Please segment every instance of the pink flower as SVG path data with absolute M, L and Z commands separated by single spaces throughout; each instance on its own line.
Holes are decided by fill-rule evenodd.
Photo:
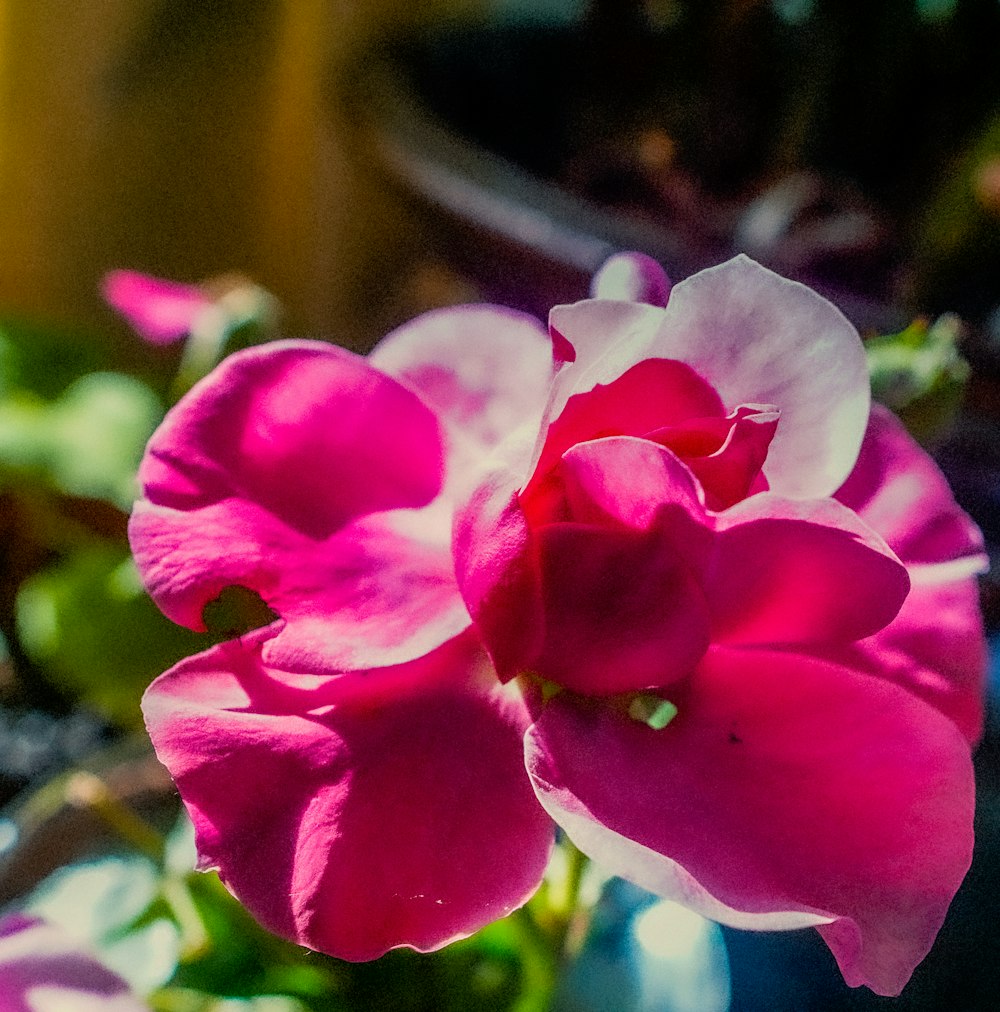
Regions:
M 183 662 L 152 684 L 143 703 L 150 734 L 192 814 L 202 864 L 217 867 L 227 884 L 267 928 L 307 945 L 352 960 L 372 959 L 394 946 L 436 949 L 521 906 L 541 881 L 554 833 L 525 776 L 522 739 L 530 717 L 517 689 L 500 684 L 474 634 L 455 580 L 451 549 L 451 503 L 475 461 L 523 418 L 538 420 L 552 370 L 546 332 L 531 318 L 494 309 L 470 307 L 426 315 L 387 338 L 369 360 L 320 342 L 277 342 L 230 356 L 168 414 L 139 471 L 145 494 L 130 522 L 134 551 L 151 593 L 169 617 L 197 629 L 204 605 L 230 584 L 253 588 L 282 618 L 272 626 Z
M 64 1012 L 71 1009 L 75 1012 L 144 1012 L 148 1007 L 131 993 L 126 982 L 101 964 L 93 954 L 85 950 L 60 929 L 41 920 L 17 915 L 10 915 L 0 921 L 0 1007 L 9 1012 Z
M 199 629 L 203 607 L 231 584 L 255 589 L 280 617 L 273 625 L 182 662 L 150 686 L 144 705 L 149 730 L 195 821 L 199 854 L 269 929 L 347 959 L 369 959 L 396 945 L 436 949 L 522 904 L 540 882 L 556 823 L 607 869 L 732 925 L 765 929 L 818 925 L 849 982 L 896 994 L 930 946 L 971 858 L 972 783 L 970 745 L 979 732 L 983 649 L 973 575 L 984 563 L 979 533 L 957 507 L 935 466 L 884 411 L 871 413 L 863 348 L 848 322 L 816 294 L 740 258 L 674 286 L 640 269 L 601 272 L 597 299 L 553 310 L 550 340 L 532 319 L 491 307 L 466 307 L 427 314 L 386 338 L 366 360 L 325 344 L 281 342 L 233 355 L 174 408 L 149 445 L 130 535 L 151 595 L 172 619 Z M 614 296 L 667 299 L 664 309 Z
M 107 273 L 103 285 L 103 295 L 109 305 L 122 315 L 142 338 L 153 344 L 168 344 L 187 336 L 195 326 L 200 315 L 212 308 L 214 302 L 203 289 L 197 286 L 179 283 L 132 271 L 117 270 Z

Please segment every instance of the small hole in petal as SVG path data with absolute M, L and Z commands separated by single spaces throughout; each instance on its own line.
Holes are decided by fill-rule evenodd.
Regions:
M 229 640 L 270 624 L 280 617 L 264 601 L 257 591 L 240 585 L 225 587 L 216 598 L 206 604 L 203 610 L 203 620 L 211 636 L 218 640 Z

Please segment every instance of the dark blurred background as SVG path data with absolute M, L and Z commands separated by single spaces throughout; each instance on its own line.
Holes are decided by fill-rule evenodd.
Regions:
M 904 313 L 955 310 L 995 330 L 1000 248 L 1000 8 L 996 0 L 706 0 L 434 0 L 407 6 L 384 0 L 107 0 L 85 4 L 7 0 L 0 16 L 0 310 L 108 329 L 112 323 L 96 294 L 103 271 L 121 265 L 191 282 L 238 269 L 276 294 L 285 309 L 284 329 L 363 346 L 416 309 L 482 294 L 543 309 L 547 298 L 577 297 L 589 271 L 614 247 L 634 244 L 662 257 L 677 277 L 740 250 L 837 294 L 863 325 L 901 322 Z M 899 316 L 856 303 L 858 299 L 903 309 Z
M 193 281 L 234 269 L 243 270 L 281 298 L 289 332 L 329 334 L 350 343 L 380 324 L 378 304 L 406 282 L 398 246 L 410 241 L 400 209 L 348 154 L 347 128 L 333 82 L 349 60 L 387 31 L 464 13 L 477 5 L 469 0 L 435 0 L 411 5 L 385 0 L 168 0 L 101 0 L 89 3 L 11 1 L 0 4 L 0 308 L 24 314 L 107 327 L 113 320 L 98 298 L 100 279 L 109 267 L 124 266 Z

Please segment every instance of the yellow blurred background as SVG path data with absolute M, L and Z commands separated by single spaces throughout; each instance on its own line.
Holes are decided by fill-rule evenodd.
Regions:
M 57 321 L 111 327 L 111 317 L 97 294 L 104 272 L 119 265 L 192 282 L 233 269 L 244 272 L 276 294 L 286 308 L 285 333 L 326 335 L 349 345 L 363 345 L 399 313 L 390 290 L 405 290 L 419 241 L 403 209 L 354 155 L 340 85 L 353 59 L 382 34 L 428 20 L 462 16 L 479 6 L 476 0 L 426 0 L 414 5 L 382 0 L 0 0 L 0 310 Z

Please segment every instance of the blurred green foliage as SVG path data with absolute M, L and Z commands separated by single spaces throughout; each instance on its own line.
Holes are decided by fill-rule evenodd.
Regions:
M 122 509 L 128 509 L 136 496 L 135 473 L 142 450 L 162 415 L 162 406 L 153 391 L 136 379 L 116 373 L 93 372 L 73 381 L 59 396 L 49 401 L 29 390 L 14 388 L 0 402 L 0 464 L 9 479 L 34 478 L 58 493 L 104 500 Z
M 216 302 L 200 328 L 176 349 L 155 348 L 138 341 L 120 365 L 101 348 L 103 343 L 75 332 L 16 320 L 0 321 L 0 496 L 6 497 L 7 524 L 19 545 L 2 556 L 0 576 L 8 598 L 0 618 L 0 632 L 14 642 L 14 652 L 69 705 L 89 708 L 123 729 L 141 725 L 139 698 L 153 677 L 177 661 L 214 643 L 269 622 L 275 617 L 254 594 L 236 587 L 207 608 L 208 636 L 194 634 L 167 621 L 145 593 L 131 559 L 126 538 L 127 515 L 138 492 L 136 473 L 147 441 L 165 413 L 165 404 L 212 368 L 222 355 L 273 338 L 279 309 L 271 295 L 236 274 L 214 281 L 205 289 Z
M 955 316 L 945 315 L 932 322 L 918 318 L 901 332 L 870 338 L 866 344 L 873 397 L 898 414 L 914 437 L 926 445 L 931 445 L 948 431 L 961 404 L 970 370 L 960 351 L 962 324 Z
M 192 826 L 183 813 L 159 845 L 147 826 L 131 841 L 127 831 L 135 816 L 129 811 L 119 824 L 126 827 L 119 849 L 65 865 L 43 880 L 20 906 L 26 912 L 53 921 L 96 950 L 103 961 L 122 976 L 158 1012 L 335 1012 L 362 1009 L 392 1009 L 398 1012 L 459 1012 L 470 1007 L 513 1009 L 521 989 L 520 952 L 517 933 L 509 920 L 499 921 L 472 937 L 431 956 L 398 949 L 374 964 L 346 964 L 279 939 L 262 929 L 226 890 L 216 875 L 194 872 L 195 855 Z
M 118 545 L 98 543 L 85 545 L 24 580 L 16 601 L 17 632 L 21 643 L 30 658 L 65 691 L 122 726 L 141 726 L 138 699 L 153 677 L 183 657 L 199 651 L 207 645 L 202 637 L 166 620 L 146 594 L 128 552 Z

